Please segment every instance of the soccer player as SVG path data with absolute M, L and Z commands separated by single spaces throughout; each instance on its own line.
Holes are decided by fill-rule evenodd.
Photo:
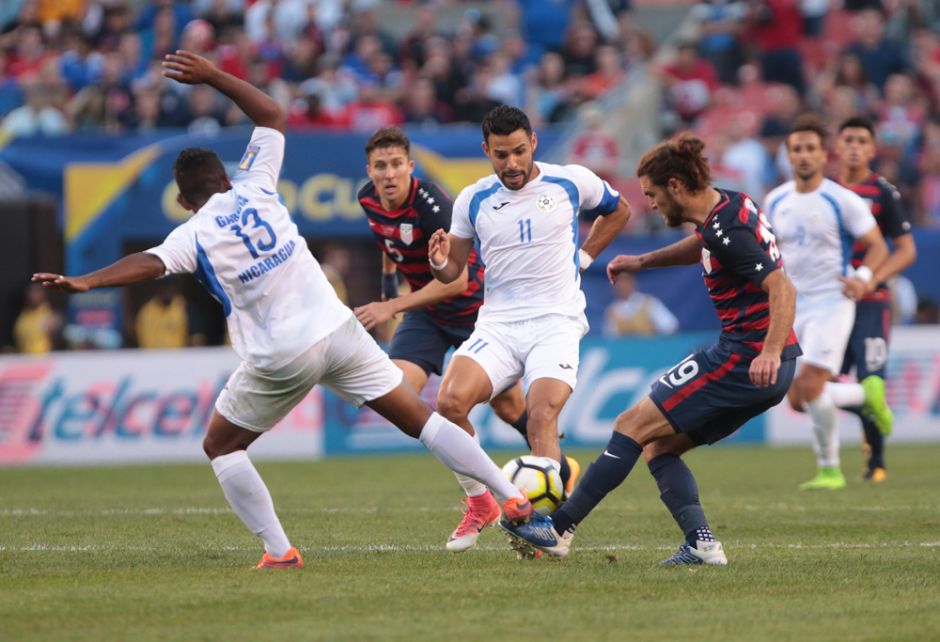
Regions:
M 367 330 L 387 321 L 400 312 L 406 312 L 391 341 L 389 355 L 415 390 L 421 392 L 431 373 L 442 374 L 445 355 L 450 348 L 456 348 L 470 336 L 483 300 L 484 269 L 475 251 L 471 250 L 466 268 L 455 281 L 445 285 L 432 277 L 428 261 L 428 239 L 439 229 L 450 230 L 452 207 L 451 199 L 434 183 L 413 177 L 414 163 L 410 156 L 410 141 L 400 129 L 392 126 L 379 129 L 366 143 L 367 172 L 371 181 L 360 190 L 358 198 L 382 252 L 382 300 L 356 308 L 354 313 Z M 462 552 L 474 546 L 483 528 L 495 523 L 500 515 L 499 505 L 486 487 L 469 476 L 456 475 L 467 496 L 467 508 L 458 526 L 449 536 L 445 547 L 452 552 Z M 520 385 L 514 381 L 489 402 L 498 416 L 526 437 L 525 402 Z M 577 461 L 562 457 L 561 480 L 570 488 L 577 479 Z M 398 296 L 398 270 L 403 273 L 411 288 L 411 293 Z
M 560 470 L 562 458 L 557 431 L 558 416 L 576 384 L 580 339 L 587 330 L 584 296 L 580 289 L 580 274 L 613 239 L 631 215 L 628 203 L 592 171 L 578 165 L 561 166 L 533 161 L 538 140 L 525 113 L 515 107 L 499 106 L 490 111 L 482 122 L 483 148 L 495 172 L 461 191 L 454 204 L 451 230 L 438 229 L 430 238 L 428 256 L 433 275 L 444 284 L 456 281 L 465 270 L 477 239 L 486 271 L 484 300 L 474 331 L 456 352 L 441 384 L 437 407 L 444 416 L 473 433 L 468 411 L 522 377 L 527 390 L 528 440 L 534 455 L 548 458 L 556 470 Z M 587 209 L 598 215 L 583 245 L 578 244 L 578 214 Z
M 798 293 L 795 328 L 804 352 L 798 373 L 789 392 L 789 402 L 795 410 L 808 412 L 811 418 L 818 469 L 816 476 L 799 487 L 805 490 L 837 490 L 847 485 L 840 467 L 836 407 L 864 407 L 884 433 L 890 432 L 892 417 L 884 398 L 884 388 L 867 379 L 859 383 L 830 382 L 840 371 L 855 316 L 855 302 L 869 292 L 874 273 L 887 255 L 887 247 L 868 206 L 858 195 L 824 176 L 827 154 L 825 129 L 813 115 L 798 118 L 786 140 L 788 158 L 793 168 L 794 178 L 771 191 L 766 198 L 768 215 L 776 230 L 779 247 L 786 261 L 788 273 Z M 861 265 L 853 271 L 848 261 L 854 240 L 862 255 Z
M 719 342 L 682 360 L 654 383 L 648 396 L 615 419 L 613 435 L 600 457 L 588 468 L 571 497 L 550 516 L 533 515 L 529 525 L 521 528 L 502 520 L 501 526 L 514 536 L 518 547 L 534 546 L 557 558 L 567 556 L 576 527 L 605 496 L 625 480 L 642 454 L 659 487 L 662 500 L 685 535 L 685 542 L 662 565 L 728 564 L 722 545 L 715 539 L 701 505 L 696 480 L 680 456 L 698 445 L 714 443 L 732 434 L 747 421 L 782 401 L 795 373 L 800 348 L 792 329 L 796 293 L 784 271 L 773 233 L 763 213 L 747 195 L 712 187 L 708 162 L 703 154 L 704 142 L 688 133 L 647 150 L 636 169 L 644 193 L 671 228 L 687 222 L 695 224 L 695 234 L 664 248 L 638 256 L 618 255 L 608 264 L 607 273 L 612 283 L 619 274 L 669 266 L 701 263 L 705 283 L 723 327 Z
M 284 151 L 284 113 L 272 99 L 253 86 L 219 70 L 207 60 L 184 50 L 165 56 L 163 75 L 186 84 L 207 84 L 232 99 L 256 125 L 238 171 L 229 179 L 218 155 L 207 149 L 191 148 L 181 151 L 173 166 L 181 206 L 195 214 L 172 232 L 160 246 L 126 257 L 103 269 L 76 277 L 37 272 L 32 280 L 68 292 L 83 292 L 93 288 L 125 285 L 174 273 L 192 272 L 222 304 L 233 346 L 242 361 L 219 396 L 203 445 L 227 501 L 244 524 L 263 541 L 265 552 L 257 568 L 302 568 L 302 556 L 290 543 L 276 515 L 270 493 L 245 452 L 247 447 L 288 413 L 319 382 L 357 406 L 365 404 L 420 441 L 450 469 L 488 484 L 510 519 L 526 519 L 532 507 L 466 432 L 425 406 L 394 365 L 335 294 L 276 192 Z
M 857 302 L 855 321 L 847 346 L 842 372 L 847 375 L 854 366 L 857 379 L 877 388 L 883 388 L 888 356 L 888 345 L 891 320 L 891 297 L 886 282 L 916 261 L 916 249 L 908 214 L 901 204 L 899 191 L 883 177 L 871 171 L 870 165 L 876 154 L 874 127 L 870 119 L 863 117 L 852 117 L 841 123 L 836 143 L 839 182 L 860 196 L 868 203 L 883 236 L 892 241 L 894 249 L 874 273 L 866 288 L 868 292 Z M 887 434 L 883 434 L 872 417 L 859 406 L 850 409 L 860 416 L 869 458 L 862 478 L 878 483 L 886 479 L 886 468 L 884 456 L 884 440 Z M 859 269 L 864 261 L 864 250 L 856 244 L 853 248 L 852 268 Z

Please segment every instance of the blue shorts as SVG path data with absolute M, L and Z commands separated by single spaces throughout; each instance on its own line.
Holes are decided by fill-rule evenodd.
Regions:
M 449 348 L 460 346 L 473 332 L 473 326 L 446 326 L 436 321 L 424 310 L 413 310 L 405 313 L 402 321 L 397 328 L 389 348 L 389 357 L 394 360 L 404 360 L 419 366 L 428 374 L 442 374 L 444 360 Z
M 732 434 L 747 421 L 779 403 L 785 396 L 794 377 L 797 359 L 782 360 L 775 384 L 762 388 L 751 383 L 748 372 L 752 357 L 736 350 L 736 346 L 723 342 L 694 353 L 672 368 L 652 385 L 650 397 L 677 432 L 685 434 L 697 445 L 714 443 Z
M 888 353 L 888 346 L 891 322 L 891 306 L 889 301 L 862 301 L 857 304 L 855 321 L 848 343 L 842 367 L 842 374 L 849 374 L 854 366 L 856 371 L 856 376 L 859 381 L 873 374 L 885 378 Z

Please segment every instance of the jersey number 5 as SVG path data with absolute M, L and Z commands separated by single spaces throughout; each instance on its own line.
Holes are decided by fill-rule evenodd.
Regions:
M 267 237 L 265 240 L 260 240 L 257 244 L 257 248 L 265 252 L 272 250 L 276 245 L 276 235 L 272 227 L 258 215 L 257 209 L 252 208 L 248 208 L 242 211 L 241 221 L 241 225 L 235 224 L 231 225 L 229 229 L 243 242 L 253 258 L 258 259 L 259 255 L 250 237 L 243 231 L 243 227 L 247 225 L 250 219 L 252 223 L 251 230 L 262 229 Z
M 395 262 L 400 263 L 402 262 L 404 258 L 402 254 L 394 245 L 392 240 L 386 237 L 384 240 L 387 252 L 387 253 Z

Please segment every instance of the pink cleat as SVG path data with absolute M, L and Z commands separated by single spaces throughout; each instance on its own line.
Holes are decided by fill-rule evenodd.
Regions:
M 447 540 L 446 547 L 448 551 L 456 553 L 463 552 L 475 546 L 478 538 L 483 529 L 496 523 L 500 516 L 500 507 L 492 496 L 489 490 L 481 495 L 469 497 L 461 501 L 466 504 L 467 508 L 459 524 Z

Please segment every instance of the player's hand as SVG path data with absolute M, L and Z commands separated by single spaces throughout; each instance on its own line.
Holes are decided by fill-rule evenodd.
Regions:
M 44 288 L 56 289 L 64 292 L 75 293 L 85 292 L 90 289 L 89 285 L 80 277 L 67 277 L 61 274 L 45 273 L 36 273 L 32 275 L 31 281 L 40 283 Z
M 623 273 L 636 273 L 643 269 L 641 265 L 639 256 L 631 255 L 618 255 L 607 264 L 607 275 L 610 282 L 614 283 L 619 275 Z
M 839 277 L 843 284 L 843 294 L 848 298 L 854 301 L 860 300 L 875 289 L 873 282 L 867 282 L 860 279 L 848 277 Z
M 382 302 L 374 302 L 358 307 L 354 308 L 354 314 L 366 330 L 371 330 L 377 326 L 391 319 L 396 313 L 393 301 L 384 301 Z
M 778 372 L 781 362 L 779 355 L 767 355 L 762 353 L 753 359 L 749 368 L 749 377 L 751 382 L 758 387 L 765 387 L 776 384 Z
M 181 83 L 190 85 L 208 83 L 219 71 L 212 62 L 203 57 L 184 50 L 178 50 L 173 54 L 166 54 L 162 62 L 163 76 L 177 81 Z
M 428 243 L 428 256 L 430 262 L 439 265 L 445 262 L 449 256 L 450 248 L 450 240 L 447 232 L 442 229 L 438 229 L 431 236 Z

